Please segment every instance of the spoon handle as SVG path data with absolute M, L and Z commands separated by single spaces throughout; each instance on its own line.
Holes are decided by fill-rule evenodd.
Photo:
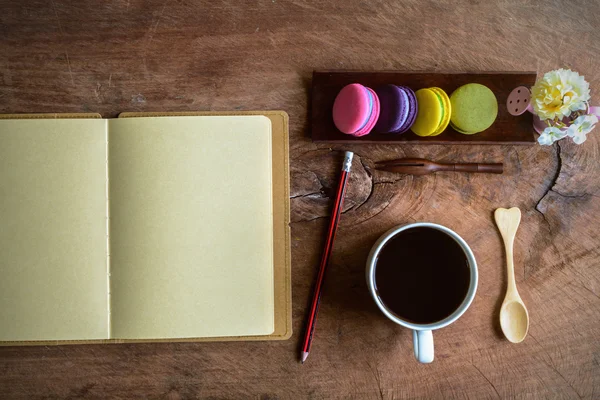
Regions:
M 514 242 L 513 240 L 508 241 L 506 240 L 504 241 L 506 257 L 507 265 L 507 290 L 506 297 L 513 297 L 515 294 L 518 295 L 515 278 L 514 269 L 514 258 L 513 254 Z
M 496 223 L 503 238 L 506 253 L 507 265 L 507 291 L 506 298 L 519 298 L 515 280 L 514 269 L 513 247 L 514 241 L 521 217 L 521 211 L 516 207 L 510 209 L 498 208 L 494 214 Z

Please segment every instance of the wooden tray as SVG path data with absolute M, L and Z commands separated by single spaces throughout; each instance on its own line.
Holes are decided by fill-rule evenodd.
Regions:
M 536 72 L 448 73 L 400 72 L 389 71 L 383 72 L 325 71 L 314 71 L 312 83 L 312 130 L 311 134 L 313 142 L 342 143 L 376 143 L 447 144 L 491 144 L 532 145 L 535 141 L 531 113 L 527 112 L 517 117 L 510 115 L 506 107 L 506 100 L 511 90 L 519 86 L 532 86 L 535 82 Z M 341 133 L 334 125 L 332 117 L 332 109 L 335 98 L 341 88 L 350 83 L 359 83 L 372 88 L 389 83 L 407 86 L 415 90 L 426 87 L 440 87 L 450 95 L 458 87 L 467 83 L 480 83 L 490 88 L 494 93 L 498 101 L 498 117 L 492 126 L 483 132 L 473 135 L 461 134 L 449 127 L 441 134 L 435 137 L 419 137 L 411 131 L 399 135 L 374 133 L 361 137 L 355 137 Z

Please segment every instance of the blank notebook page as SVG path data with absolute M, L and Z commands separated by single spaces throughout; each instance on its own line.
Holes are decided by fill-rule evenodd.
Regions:
M 111 338 L 122 339 L 181 338 L 272 334 L 274 327 L 274 315 L 271 122 L 265 116 L 201 116 L 189 117 L 124 118 L 109 121 L 110 235 L 110 262 Z
M 109 332 L 107 264 L 107 210 L 106 157 L 107 121 L 100 119 L 41 119 L 37 120 L 0 120 L 0 341 L 32 340 L 107 339 Z

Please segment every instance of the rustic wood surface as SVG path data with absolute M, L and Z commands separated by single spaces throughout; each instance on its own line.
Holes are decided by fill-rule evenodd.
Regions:
M 315 145 L 307 138 L 309 90 L 312 69 L 467 71 L 536 70 L 540 72 L 567 66 L 585 75 L 594 90 L 593 102 L 600 105 L 600 2 L 582 1 L 521 2 L 517 1 L 295 1 L 115 0 L 107 2 L 57 1 L 0 1 L 0 112 L 99 112 L 110 118 L 122 111 L 164 111 L 259 109 L 285 109 L 290 115 L 291 148 L 294 335 L 289 341 L 270 343 L 221 343 L 102 345 L 0 348 L 0 398 L 9 398 L 353 398 L 394 399 L 405 398 L 600 398 L 600 129 L 580 147 L 566 141 L 553 147 L 513 146 Z M 473 305 L 457 323 L 434 333 L 437 359 L 430 365 L 420 365 L 413 359 L 411 333 L 385 319 L 368 296 L 363 269 L 370 245 L 391 226 L 415 221 L 435 221 L 456 230 L 471 246 L 479 262 L 480 284 Z M 309 360 L 302 366 L 297 361 L 302 328 L 341 158 L 340 150 L 353 150 L 357 154 L 324 292 L 316 336 Z M 492 219 L 494 208 L 519 206 L 524 214 L 515 245 L 517 282 L 531 317 L 529 336 L 517 346 L 502 338 L 497 320 L 505 286 L 503 246 Z M 440 161 L 505 162 L 505 175 L 439 173 L 421 177 L 401 176 L 372 170 L 373 162 L 402 156 L 422 157 Z

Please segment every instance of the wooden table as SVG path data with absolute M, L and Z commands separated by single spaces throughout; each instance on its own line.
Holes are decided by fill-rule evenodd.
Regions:
M 559 2 L 532 4 L 511 0 L 501 2 L 369 1 L 172 1 L 110 0 L 109 1 L 0 1 L 0 112 L 99 112 L 110 118 L 122 111 L 280 109 L 289 112 L 292 185 L 293 337 L 285 342 L 109 345 L 0 348 L 0 397 L 5 398 L 316 398 L 600 398 L 600 128 L 580 147 L 566 140 L 553 147 L 370 145 L 316 146 L 307 138 L 309 89 L 312 69 L 411 70 L 448 71 L 531 70 L 543 72 L 567 65 L 585 75 L 592 87 L 594 104 L 600 104 L 600 2 Z M 414 221 L 433 221 L 453 228 L 469 242 L 479 262 L 480 283 L 474 304 L 458 322 L 435 333 L 436 359 L 432 365 L 418 365 L 412 354 L 411 333 L 385 319 L 368 296 L 363 270 L 369 249 L 377 237 L 392 226 Z M 339 149 L 357 152 L 346 204 L 327 279 L 312 354 L 304 366 L 297 362 L 301 330 L 320 253 L 341 155 Z M 531 315 L 529 337 L 516 346 L 503 339 L 497 320 L 505 284 L 503 247 L 491 216 L 495 207 L 519 206 L 524 214 L 516 243 L 517 282 Z M 457 161 L 504 161 L 506 174 L 499 176 L 442 173 L 425 177 L 397 176 L 368 169 L 372 162 L 406 155 Z

